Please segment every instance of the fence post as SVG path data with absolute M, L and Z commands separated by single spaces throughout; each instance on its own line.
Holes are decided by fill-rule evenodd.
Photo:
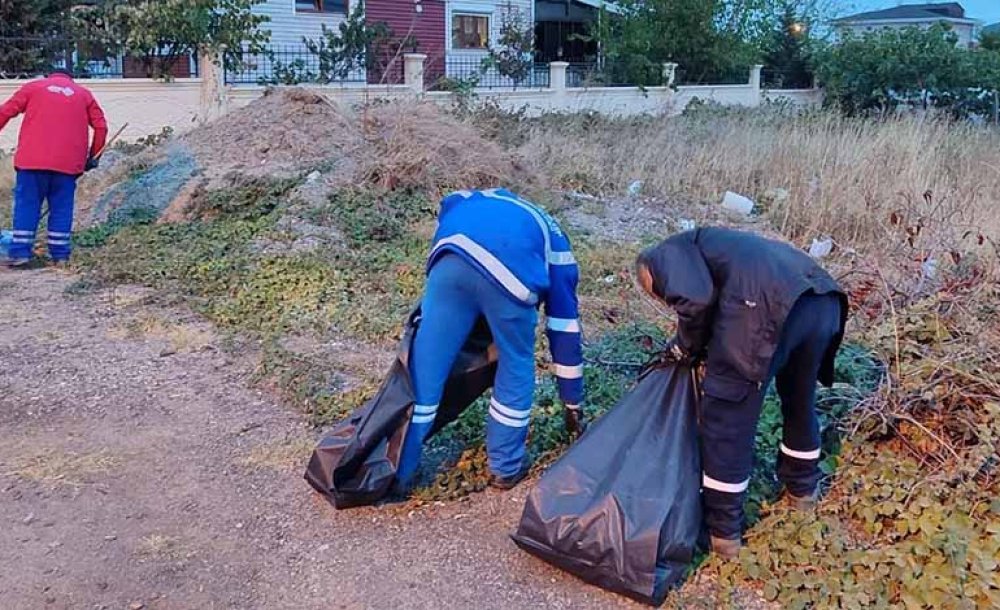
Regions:
M 678 67 L 678 64 L 674 62 L 667 62 L 663 64 L 663 76 L 665 87 L 671 87 L 675 84 L 676 78 L 676 71 Z
M 404 79 L 405 85 L 412 89 L 416 94 L 422 94 L 424 90 L 424 65 L 427 55 L 416 53 L 406 53 L 404 56 Z
M 564 91 L 567 86 L 567 73 L 569 62 L 555 61 L 549 63 L 550 77 L 550 83 L 549 88 L 558 91 Z
M 750 70 L 750 79 L 749 84 L 752 90 L 752 95 L 751 106 L 760 106 L 762 99 L 761 80 L 763 65 L 758 64 L 752 66 Z
M 227 110 L 228 98 L 225 81 L 225 74 L 224 57 L 225 47 L 216 52 L 206 49 L 199 50 L 198 64 L 200 83 L 200 115 L 203 122 L 211 121 L 222 116 Z

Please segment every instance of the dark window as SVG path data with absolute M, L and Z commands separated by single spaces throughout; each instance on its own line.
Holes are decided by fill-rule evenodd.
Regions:
M 452 48 L 457 49 L 487 49 L 489 44 L 489 17 L 485 15 L 455 14 L 452 17 Z
M 312 12 L 335 13 L 347 13 L 347 0 L 296 0 L 295 7 L 297 12 Z

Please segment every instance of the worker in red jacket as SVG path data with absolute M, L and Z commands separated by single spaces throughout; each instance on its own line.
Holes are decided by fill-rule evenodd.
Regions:
M 70 255 L 76 181 L 81 174 L 97 166 L 97 159 L 105 144 L 108 130 L 103 111 L 90 91 L 75 83 L 68 71 L 56 70 L 46 78 L 30 82 L 22 87 L 0 107 L 0 131 L 14 117 L 24 114 L 15 155 L 16 182 L 14 193 L 13 241 L 9 250 L 7 266 L 21 267 L 30 261 L 43 203 L 48 200 L 48 248 L 51 258 L 58 264 L 67 261 Z M 89 131 L 92 127 L 94 134 L 91 143 Z

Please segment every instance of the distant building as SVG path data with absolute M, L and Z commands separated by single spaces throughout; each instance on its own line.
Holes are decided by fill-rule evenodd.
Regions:
M 967 17 L 963 6 L 958 2 L 903 5 L 882 10 L 861 13 L 840 18 L 833 21 L 834 27 L 840 32 L 860 35 L 864 33 L 884 29 L 900 29 L 913 26 L 927 28 L 940 23 L 948 25 L 958 38 L 957 45 L 965 47 L 974 47 L 981 21 Z

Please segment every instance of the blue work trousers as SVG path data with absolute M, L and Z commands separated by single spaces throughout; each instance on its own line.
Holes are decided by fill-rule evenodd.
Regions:
M 768 384 L 774 379 L 780 400 L 783 419 L 783 437 L 778 456 L 778 477 L 792 495 L 803 497 L 813 493 L 819 480 L 820 433 L 815 404 L 818 375 L 828 349 L 840 330 L 840 300 L 838 296 L 807 293 L 798 299 L 786 318 L 771 365 L 768 379 L 759 386 L 742 380 L 713 377 L 724 366 L 716 366 L 709 353 L 705 393 L 701 408 L 700 427 L 704 476 L 703 491 L 706 523 L 711 534 L 719 538 L 734 539 L 740 537 L 743 524 L 743 506 L 753 464 L 756 430 Z
M 9 251 L 9 259 L 30 259 L 41 215 L 43 203 L 48 201 L 49 215 L 47 222 L 47 241 L 49 254 L 54 261 L 66 261 L 71 255 L 71 235 L 73 220 L 76 177 L 58 172 L 42 170 L 17 170 L 14 192 L 13 239 Z
M 534 352 L 537 315 L 535 308 L 517 302 L 481 271 L 456 254 L 448 254 L 439 259 L 430 270 L 422 303 L 422 317 L 413 342 L 410 366 L 417 404 L 407 433 L 397 474 L 398 483 L 405 486 L 411 483 L 419 465 L 423 443 L 433 424 L 449 373 L 457 356 L 479 317 L 484 316 L 491 330 L 498 353 L 498 367 L 486 425 L 486 441 L 490 470 L 498 477 L 508 477 L 518 473 L 524 462 L 535 380 Z

